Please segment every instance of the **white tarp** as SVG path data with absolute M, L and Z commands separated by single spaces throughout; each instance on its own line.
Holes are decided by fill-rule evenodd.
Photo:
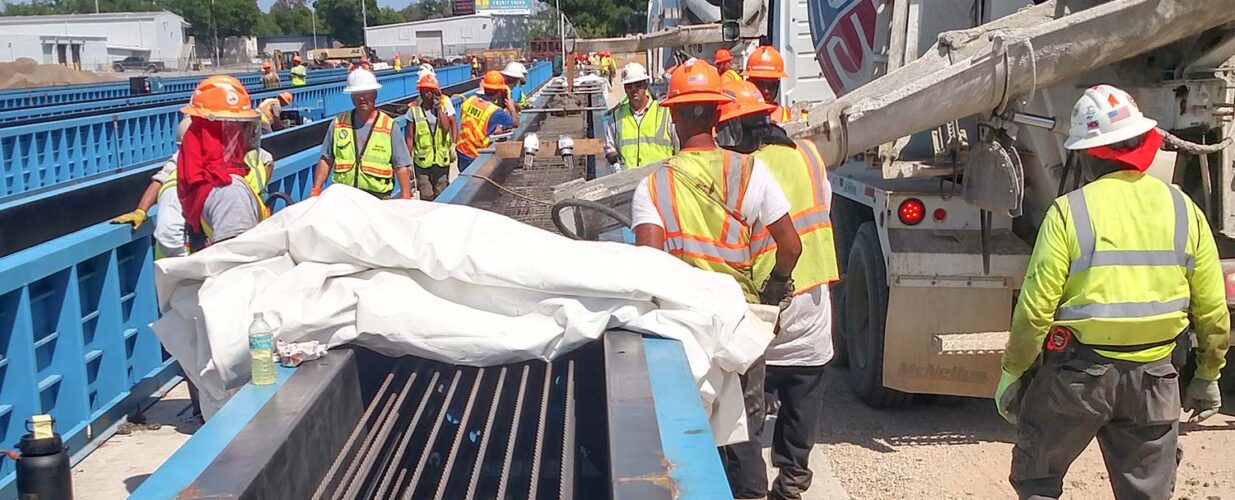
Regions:
M 488 366 L 534 359 L 551 360 L 599 336 L 607 329 L 621 327 L 681 340 L 718 444 L 745 441 L 745 418 L 738 375 L 762 354 L 771 337 L 771 326 L 749 313 L 738 285 L 729 276 L 698 270 L 660 251 L 616 243 L 573 241 L 493 213 L 467 207 L 409 200 L 381 201 L 347 186 L 333 186 L 318 197 L 291 206 L 241 236 L 188 257 L 162 259 L 156 263 L 156 282 L 163 316 L 152 328 L 199 389 L 207 417 L 250 379 L 246 332 L 254 312 L 262 312 L 283 341 L 317 340 L 332 347 L 350 342 L 391 356 L 414 355 L 450 363 Z

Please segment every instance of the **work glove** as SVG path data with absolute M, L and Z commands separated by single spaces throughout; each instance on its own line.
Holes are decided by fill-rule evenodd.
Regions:
M 998 412 L 1005 420 L 1014 425 L 1018 424 L 1018 414 L 1011 408 L 1020 391 L 1022 377 L 1014 375 L 1005 370 L 1001 369 L 1001 377 L 996 389 L 995 400 Z
M 762 304 L 769 305 L 776 305 L 783 311 L 788 307 L 791 302 L 795 286 L 791 277 L 780 277 L 774 271 L 763 284 L 758 293 Z
M 137 230 L 148 218 L 146 211 L 141 209 L 136 209 L 128 213 L 123 214 L 113 219 L 110 223 L 117 224 L 131 224 L 133 230 Z
M 1197 377 L 1192 379 L 1187 388 L 1182 406 L 1184 410 L 1193 412 L 1187 422 L 1202 422 L 1215 414 L 1221 409 L 1221 394 L 1218 382 Z

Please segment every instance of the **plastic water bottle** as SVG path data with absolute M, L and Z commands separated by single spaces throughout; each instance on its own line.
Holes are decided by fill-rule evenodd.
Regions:
M 254 314 L 254 318 L 248 333 L 251 362 L 252 383 L 256 385 L 270 385 L 276 382 L 276 373 L 273 358 L 274 341 L 272 327 L 264 320 L 263 313 L 259 312 Z

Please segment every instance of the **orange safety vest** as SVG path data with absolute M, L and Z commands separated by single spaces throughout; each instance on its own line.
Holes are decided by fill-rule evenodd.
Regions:
M 732 276 L 741 286 L 748 301 L 757 304 L 758 297 L 752 274 L 751 227 L 741 214 L 753 165 L 753 157 L 725 150 L 714 150 L 709 152 L 683 152 L 664 161 L 647 180 L 649 194 L 664 224 L 666 251 L 695 267 Z
M 475 159 L 479 154 L 479 150 L 489 146 L 491 141 L 487 134 L 488 127 L 490 119 L 499 108 L 496 104 L 474 95 L 463 102 L 460 113 L 460 135 L 456 149 L 459 153 Z

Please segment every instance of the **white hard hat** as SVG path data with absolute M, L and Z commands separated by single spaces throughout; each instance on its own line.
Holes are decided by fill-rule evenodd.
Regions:
M 176 139 L 176 143 L 179 144 L 183 143 L 184 138 L 192 122 L 191 117 L 185 116 L 178 124 Z
M 419 66 L 421 74 L 435 74 L 435 69 L 430 63 L 424 63 Z
M 500 73 L 506 76 L 522 80 L 526 78 L 527 71 L 525 67 L 522 63 L 515 61 L 510 61 Z
M 1156 127 L 1157 122 L 1143 115 L 1135 101 L 1128 93 L 1109 85 L 1097 85 L 1087 89 L 1082 97 L 1077 101 L 1072 112 L 1070 132 L 1064 148 L 1071 150 L 1080 150 L 1108 145 L 1143 135 Z
M 375 91 L 383 87 L 372 72 L 364 69 L 356 69 L 349 74 L 347 78 L 347 85 L 344 89 L 344 92 L 350 94 L 371 91 Z
M 622 69 L 621 76 L 621 83 L 624 85 L 637 82 L 650 80 L 645 67 L 637 62 L 630 62 Z

